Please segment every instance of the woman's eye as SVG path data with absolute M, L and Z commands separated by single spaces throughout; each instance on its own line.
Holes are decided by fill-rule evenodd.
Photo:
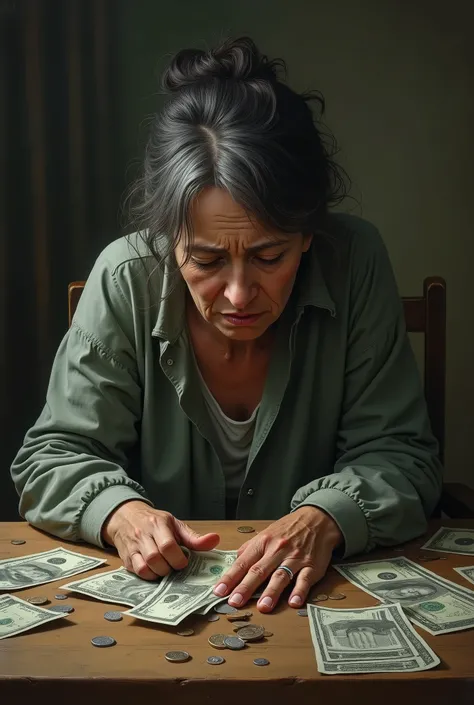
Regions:
M 193 258 L 191 258 L 194 265 L 200 268 L 205 269 L 217 266 L 218 265 L 220 260 L 216 259 L 211 261 L 200 261 Z
M 282 259 L 284 253 L 280 253 L 280 254 L 276 256 L 271 258 L 257 257 L 256 258 L 260 263 L 270 265 L 274 264 L 278 262 Z

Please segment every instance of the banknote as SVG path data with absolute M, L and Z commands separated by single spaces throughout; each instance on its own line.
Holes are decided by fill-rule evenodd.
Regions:
M 474 556 L 474 529 L 454 528 L 441 527 L 421 548 L 424 550 L 428 550 L 465 555 L 470 555 Z
M 474 627 L 474 592 L 441 577 L 404 557 L 400 556 L 392 559 L 334 565 L 335 569 L 352 583 L 385 603 L 399 603 L 410 620 L 433 635 L 443 634 Z
M 439 664 L 440 660 L 413 628 L 404 614 L 399 604 L 382 605 L 370 608 L 342 609 L 334 609 L 308 604 L 308 614 L 311 634 L 319 672 L 326 674 L 340 674 L 391 672 L 415 672 L 429 669 Z
M 196 610 L 200 610 L 207 604 L 216 602 L 216 597 L 213 593 L 213 587 L 220 577 L 233 563 L 237 555 L 236 551 L 224 551 L 214 550 L 203 552 L 188 552 L 189 557 L 188 564 L 183 570 L 171 573 L 162 580 L 159 588 L 139 605 L 123 613 L 137 618 L 167 625 L 175 626 Z
M 150 595 L 156 591 L 160 583 L 159 579 L 155 581 L 147 581 L 121 567 L 121 568 L 105 572 L 62 585 L 59 589 L 68 590 L 90 596 L 102 601 L 122 604 L 133 607 L 141 603 Z
M 468 566 L 464 567 L 459 567 L 453 569 L 457 572 L 470 582 L 474 584 L 474 566 Z
M 10 637 L 37 627 L 46 623 L 65 617 L 67 615 L 55 613 L 41 607 L 33 605 L 15 596 L 7 594 L 0 597 L 0 639 Z
M 61 547 L 48 551 L 0 561 L 0 591 L 13 591 L 58 580 L 96 568 L 106 563 L 106 560 L 88 556 L 81 553 L 77 553 Z

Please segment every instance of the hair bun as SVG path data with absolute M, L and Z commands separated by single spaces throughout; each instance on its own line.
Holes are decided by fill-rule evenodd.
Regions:
M 279 67 L 285 68 L 285 63 L 281 59 L 270 60 L 259 51 L 252 39 L 248 37 L 242 37 L 237 39 L 228 39 L 213 49 L 206 51 L 195 49 L 185 49 L 180 51 L 173 57 L 169 66 L 164 72 L 162 81 L 164 89 L 169 92 L 176 92 L 199 81 L 214 79 L 248 80 L 259 79 L 274 83 L 278 80 L 277 71 Z

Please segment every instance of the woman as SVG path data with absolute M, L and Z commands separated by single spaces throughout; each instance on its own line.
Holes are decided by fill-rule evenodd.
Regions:
M 141 186 L 140 231 L 107 246 L 93 268 L 72 324 L 57 353 L 44 409 L 15 460 L 11 471 L 20 497 L 20 512 L 30 523 L 63 538 L 116 546 L 126 568 L 149 580 L 187 565 L 180 544 L 195 550 L 210 550 L 219 543 L 217 534 L 196 535 L 181 519 L 272 519 L 270 527 L 245 543 L 235 563 L 214 590 L 241 607 L 265 580 L 269 580 L 257 607 L 270 612 L 289 583 L 294 582 L 288 603 L 297 608 L 305 600 L 310 586 L 323 577 L 335 549 L 345 557 L 381 545 L 391 545 L 421 535 L 440 495 L 441 469 L 427 417 L 420 381 L 405 330 L 401 304 L 386 250 L 374 226 L 356 217 L 329 214 L 329 206 L 342 197 L 342 179 L 327 150 L 308 105 L 309 97 L 298 95 L 277 78 L 280 61 L 268 61 L 246 37 L 209 51 L 188 50 L 178 53 L 163 76 L 169 99 L 152 128 Z

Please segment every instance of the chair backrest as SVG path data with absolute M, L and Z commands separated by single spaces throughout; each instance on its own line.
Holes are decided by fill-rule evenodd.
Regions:
M 77 281 L 69 283 L 68 288 L 68 323 L 70 327 L 72 319 L 83 291 L 85 285 L 85 281 Z
M 444 462 L 445 420 L 445 378 L 446 356 L 446 282 L 440 277 L 429 277 L 424 280 L 423 295 L 418 297 L 406 297 L 402 299 L 404 310 L 407 332 L 424 334 L 424 389 L 432 430 L 439 443 L 440 449 L 440 457 Z M 70 324 L 85 284 L 82 280 L 68 284 L 68 311 Z
M 429 277 L 424 280 L 423 296 L 402 298 L 407 329 L 408 333 L 424 333 L 424 390 L 428 411 L 433 432 L 438 441 L 441 459 L 444 463 L 445 427 L 446 340 L 446 281 L 440 277 Z

